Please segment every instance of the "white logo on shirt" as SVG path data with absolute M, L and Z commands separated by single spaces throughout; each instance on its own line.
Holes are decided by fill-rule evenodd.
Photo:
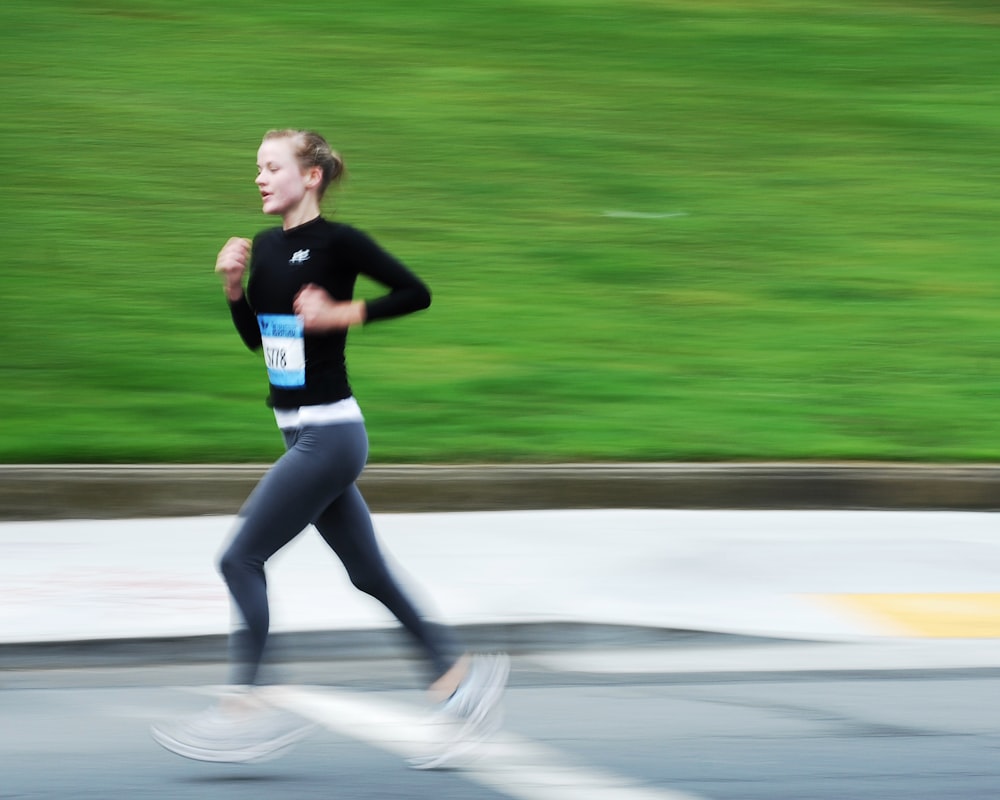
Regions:
M 289 261 L 290 264 L 298 264 L 306 262 L 310 257 L 310 252 L 307 248 L 306 250 L 297 250 L 292 256 Z

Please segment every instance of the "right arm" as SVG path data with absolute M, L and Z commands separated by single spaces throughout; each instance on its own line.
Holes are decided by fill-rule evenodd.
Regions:
M 255 315 L 247 300 L 243 286 L 243 280 L 251 250 L 251 243 L 249 239 L 234 237 L 228 240 L 219 253 L 215 269 L 222 279 L 224 291 L 235 327 L 248 348 L 252 350 L 259 350 L 262 344 L 260 332 Z

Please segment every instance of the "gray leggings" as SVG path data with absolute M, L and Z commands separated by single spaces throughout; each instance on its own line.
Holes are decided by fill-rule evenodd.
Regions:
M 455 664 L 457 649 L 449 631 L 424 620 L 393 578 L 378 547 L 369 511 L 355 483 L 366 462 L 368 446 L 366 430 L 360 421 L 283 431 L 287 451 L 263 477 L 241 509 L 234 537 L 220 560 L 220 569 L 244 623 L 232 636 L 233 684 L 255 684 L 268 637 L 269 613 L 264 563 L 312 523 L 343 563 L 354 586 L 381 602 L 402 624 L 424 650 L 438 678 Z

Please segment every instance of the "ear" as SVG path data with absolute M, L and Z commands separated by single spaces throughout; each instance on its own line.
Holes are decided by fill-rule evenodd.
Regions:
M 322 168 L 318 166 L 309 168 L 307 176 L 306 186 L 310 189 L 318 188 L 321 184 L 323 175 Z

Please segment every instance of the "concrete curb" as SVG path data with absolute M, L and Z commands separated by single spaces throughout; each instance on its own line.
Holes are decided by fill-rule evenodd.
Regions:
M 373 512 L 403 512 L 518 510 L 593 508 L 871 509 L 992 511 L 1000 508 L 1000 465 L 947 465 L 800 463 L 686 464 L 466 465 L 462 466 L 370 465 L 359 482 Z M 263 465 L 0 465 L 0 520 L 97 519 L 234 514 L 267 468 Z
M 467 625 L 453 628 L 459 640 L 472 651 L 503 651 L 513 655 L 560 650 L 640 649 L 646 647 L 676 647 L 692 645 L 733 646 L 745 644 L 780 643 L 787 640 L 712 632 L 582 623 L 533 623 Z M 224 635 L 191 636 L 12 643 L 0 644 L 0 662 L 5 670 L 35 670 L 70 665 L 74 668 L 109 668 L 177 664 L 224 664 L 228 657 L 228 637 Z M 301 662 L 418 658 L 419 654 L 400 628 L 372 630 L 335 630 L 273 633 L 268 641 L 268 662 L 274 664 Z

